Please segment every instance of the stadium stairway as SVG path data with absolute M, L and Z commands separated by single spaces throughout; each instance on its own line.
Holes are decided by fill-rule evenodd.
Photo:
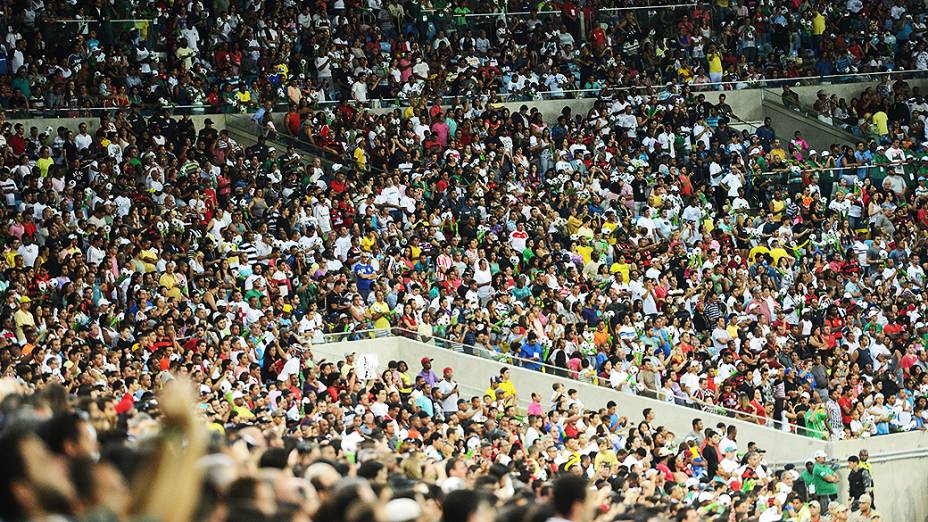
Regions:
M 828 150 L 832 144 L 853 145 L 859 140 L 856 136 L 838 127 L 819 121 L 807 108 L 793 109 L 787 108 L 782 102 L 780 94 L 764 88 L 762 99 L 762 109 L 765 116 L 770 117 L 778 138 L 782 141 L 785 147 L 792 138 L 796 130 L 801 131 L 802 135 L 812 148 L 820 150 Z

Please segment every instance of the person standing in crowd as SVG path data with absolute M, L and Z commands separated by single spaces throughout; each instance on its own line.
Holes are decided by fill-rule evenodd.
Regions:
M 829 511 L 829 504 L 837 499 L 837 496 L 839 477 L 833 466 L 827 463 L 827 454 L 821 450 L 817 450 L 814 456 L 815 461 L 811 473 L 810 493 L 812 493 L 821 505 L 823 511 Z

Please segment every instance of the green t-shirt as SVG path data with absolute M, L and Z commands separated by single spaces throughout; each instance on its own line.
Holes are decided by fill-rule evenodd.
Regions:
M 809 436 L 818 439 L 824 439 L 827 434 L 827 428 L 825 422 L 827 418 L 827 415 L 823 409 L 818 408 L 808 410 L 805 414 L 805 425 L 809 432 Z
M 825 477 L 829 477 L 837 474 L 830 466 L 816 463 L 813 469 L 812 487 L 814 487 L 815 495 L 832 495 L 837 494 L 838 490 L 837 486 L 837 482 L 829 482 L 825 480 Z

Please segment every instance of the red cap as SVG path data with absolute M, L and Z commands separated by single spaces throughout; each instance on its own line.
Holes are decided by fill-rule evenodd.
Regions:
M 443 369 L 443 373 L 446 375 L 451 374 L 453 371 L 454 370 L 450 367 L 446 367 Z
M 424 364 L 429 363 L 433 361 L 434 360 L 428 357 L 423 357 L 420 361 L 420 363 L 424 365 Z

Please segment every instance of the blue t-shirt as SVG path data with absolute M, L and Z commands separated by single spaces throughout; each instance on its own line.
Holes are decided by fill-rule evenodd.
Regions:
M 371 275 L 375 273 L 374 268 L 370 264 L 364 263 L 359 263 L 355 265 L 354 270 L 355 274 L 359 276 L 357 279 L 357 283 L 359 290 L 368 290 L 372 287 L 373 280 L 360 277 L 362 275 Z
M 533 343 L 526 342 L 521 346 L 520 355 L 521 358 L 530 360 L 537 355 L 539 361 L 543 354 L 541 345 L 537 341 Z M 540 364 L 532 362 L 524 362 L 525 368 L 533 370 L 538 370 L 542 367 Z

